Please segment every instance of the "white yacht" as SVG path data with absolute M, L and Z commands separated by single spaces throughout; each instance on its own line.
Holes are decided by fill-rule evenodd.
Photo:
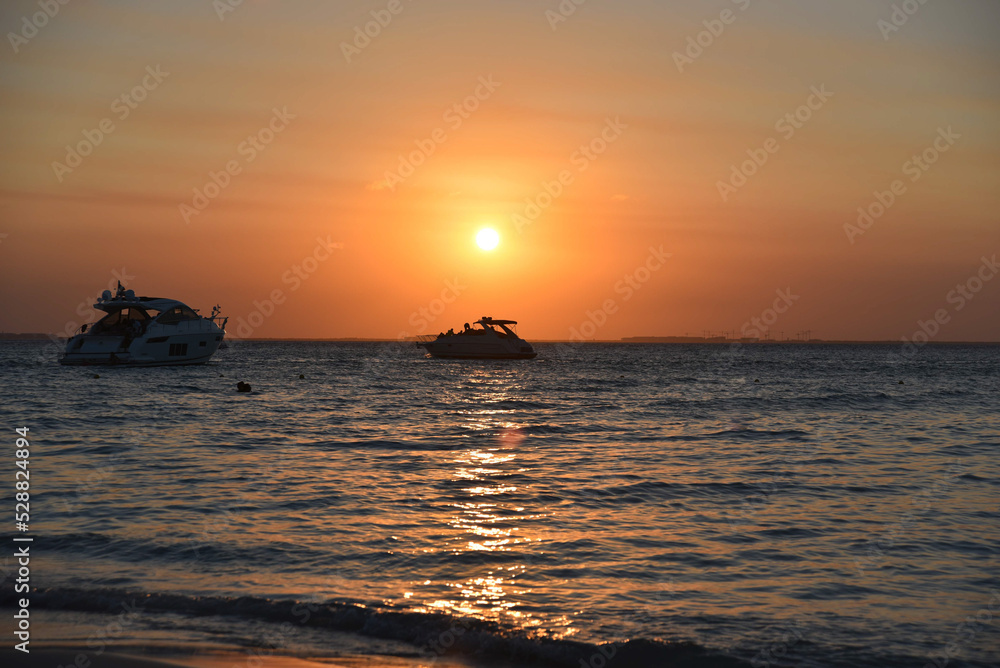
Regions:
M 214 307 L 211 317 L 204 317 L 183 303 L 172 299 L 136 296 L 133 290 L 125 290 L 119 282 L 117 292 L 113 297 L 110 290 L 105 290 L 93 307 L 108 314 L 91 326 L 83 325 L 77 334 L 68 340 L 60 363 L 66 365 L 114 365 L 153 366 L 198 364 L 207 362 L 220 346 L 225 335 L 225 326 L 228 319 L 219 316 L 219 306 Z
M 417 345 L 424 347 L 432 357 L 447 358 L 486 359 L 533 359 L 538 355 L 529 343 L 516 334 L 516 321 L 495 319 L 488 317 L 483 317 L 471 326 L 467 323 L 462 331 L 456 333 L 452 330 L 438 335 L 421 337 Z

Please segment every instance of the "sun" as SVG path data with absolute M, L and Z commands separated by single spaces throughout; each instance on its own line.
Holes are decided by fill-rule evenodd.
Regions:
M 497 247 L 500 241 L 500 236 L 498 232 L 491 228 L 483 228 L 476 234 L 476 243 L 482 250 L 491 251 Z

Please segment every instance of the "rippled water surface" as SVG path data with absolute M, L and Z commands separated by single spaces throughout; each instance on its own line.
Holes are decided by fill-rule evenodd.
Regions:
M 150 594 L 145 636 L 197 635 L 206 616 L 218 616 L 217 634 L 239 640 L 249 621 L 275 621 L 289 614 L 282 601 L 306 601 L 337 630 L 426 646 L 425 620 L 484 619 L 478 637 L 519 643 L 558 648 L 569 656 L 610 641 L 690 641 L 706 652 L 705 666 L 726 655 L 759 665 L 923 665 L 952 645 L 948 666 L 1000 664 L 1000 347 L 934 345 L 903 361 L 893 346 L 540 345 L 536 361 L 450 361 L 425 358 L 418 349 L 391 344 L 245 343 L 219 353 L 209 366 L 158 369 L 64 368 L 52 363 L 52 343 L 0 342 L 4 429 L 31 428 L 33 584 L 54 618 L 69 611 L 108 612 L 121 592 Z M 310 627 L 310 646 L 323 648 L 325 634 Z M 348 612 L 364 618 L 352 628 L 341 623 Z M 236 393 L 237 379 L 251 383 L 252 394 Z M 667 665 L 649 658 L 619 665 Z M 559 665 L 558 651 L 539 659 Z

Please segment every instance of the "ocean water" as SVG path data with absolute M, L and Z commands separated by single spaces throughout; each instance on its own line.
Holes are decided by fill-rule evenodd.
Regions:
M 87 643 L 94 654 L 110 646 L 221 646 L 246 650 L 249 661 L 268 652 L 320 656 L 378 652 L 418 658 L 428 665 L 447 659 L 518 666 L 1000 666 L 1000 346 L 929 346 L 906 358 L 895 345 L 538 345 L 539 358 L 528 361 L 433 360 L 409 344 L 254 342 L 234 344 L 205 366 L 149 369 L 59 367 L 49 342 L 0 342 L 1 414 L 9 443 L 7 469 L 13 471 L 14 428 L 30 427 L 33 643 Z M 14 561 L 6 549 L 1 604 L 13 608 Z M 13 475 L 9 475 L 2 501 L 13 511 Z M 234 391 L 239 379 L 254 386 L 250 395 Z M 2 529 L 6 545 L 16 534 L 12 521 Z

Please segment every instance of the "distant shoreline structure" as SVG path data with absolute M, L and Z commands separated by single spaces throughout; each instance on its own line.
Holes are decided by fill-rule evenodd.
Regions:
M 901 345 L 902 340 L 865 340 L 781 339 L 730 339 L 723 337 L 664 336 L 635 336 L 618 339 L 595 339 L 581 340 L 559 339 L 532 339 L 539 343 L 600 344 L 691 344 L 714 345 L 750 345 L 757 346 L 780 345 L 847 345 L 854 344 L 877 345 Z M 404 339 L 356 337 L 267 337 L 242 339 L 233 337 L 226 340 L 233 342 L 335 342 L 343 343 L 416 342 L 416 337 L 408 337 Z M 0 341 L 27 341 L 52 340 L 53 336 L 45 333 L 18 333 L 0 332 Z M 929 341 L 926 345 L 1000 345 L 1000 341 Z M 54 336 L 58 341 L 66 341 L 65 336 Z
M 762 346 L 775 345 L 847 345 L 854 344 L 877 345 L 899 345 L 906 342 L 899 340 L 834 340 L 812 339 L 805 340 L 799 339 L 760 339 L 752 338 L 730 339 L 723 337 L 691 337 L 680 336 L 658 337 L 646 336 L 648 337 L 627 337 L 619 340 L 605 341 L 593 341 L 603 343 L 650 344 L 693 344 L 716 345 L 758 345 Z M 929 341 L 926 345 L 954 345 L 958 344 L 979 345 L 1000 345 L 1000 341 Z

